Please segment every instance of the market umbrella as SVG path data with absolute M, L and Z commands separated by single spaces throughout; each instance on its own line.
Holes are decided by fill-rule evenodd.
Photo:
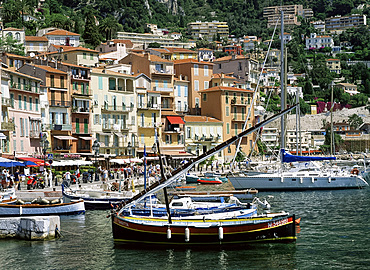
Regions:
M 22 166 L 26 166 L 21 162 L 15 161 L 13 160 L 0 157 L 0 167 L 11 167 Z
M 39 167 L 39 165 L 34 162 L 30 161 L 24 161 L 23 164 L 27 167 Z

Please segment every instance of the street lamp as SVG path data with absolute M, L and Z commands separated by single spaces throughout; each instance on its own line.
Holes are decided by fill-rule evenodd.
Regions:
M 42 135 L 40 144 L 42 149 L 44 165 L 43 164 L 43 169 L 45 181 L 44 183 L 46 183 L 46 156 L 47 150 L 49 147 L 49 140 L 48 142 L 46 133 L 43 133 Z
M 200 148 L 198 143 L 196 146 L 196 152 L 197 156 L 199 156 Z
M 157 152 L 157 148 L 156 143 L 153 143 L 152 150 L 154 154 Z
M 95 171 L 95 181 L 99 180 L 98 179 L 97 166 L 98 168 L 97 160 L 97 156 L 99 153 L 100 145 L 98 141 L 96 140 L 95 140 L 92 146 L 92 150 L 94 151 L 95 161 L 96 166 Z

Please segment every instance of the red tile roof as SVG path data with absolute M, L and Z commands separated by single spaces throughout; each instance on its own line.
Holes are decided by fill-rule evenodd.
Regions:
M 57 36 L 79 36 L 81 35 L 71 32 L 70 32 L 66 30 L 61 29 L 57 29 L 55 30 L 47 33 L 43 36 L 59 35 Z
M 66 74 L 68 73 L 62 71 L 48 66 L 40 65 L 34 65 L 34 66 L 44 70 L 51 73 Z
M 48 42 L 48 39 L 46 37 L 42 36 L 43 37 L 35 36 L 25 36 L 25 41 L 28 42 L 36 41 L 39 42 Z

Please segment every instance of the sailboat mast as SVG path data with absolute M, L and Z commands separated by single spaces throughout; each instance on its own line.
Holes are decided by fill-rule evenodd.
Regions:
M 284 17 L 284 13 L 282 9 L 281 11 L 281 79 L 280 77 L 281 83 L 281 109 L 282 111 L 286 109 L 285 91 L 284 78 L 285 78 L 284 71 L 285 66 L 284 65 Z M 281 144 L 280 148 L 285 149 L 285 115 L 281 116 Z

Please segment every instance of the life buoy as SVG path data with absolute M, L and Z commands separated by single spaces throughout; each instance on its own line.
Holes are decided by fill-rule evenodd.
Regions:
M 359 170 L 357 168 L 353 168 L 355 169 L 352 169 L 351 174 L 359 175 Z

